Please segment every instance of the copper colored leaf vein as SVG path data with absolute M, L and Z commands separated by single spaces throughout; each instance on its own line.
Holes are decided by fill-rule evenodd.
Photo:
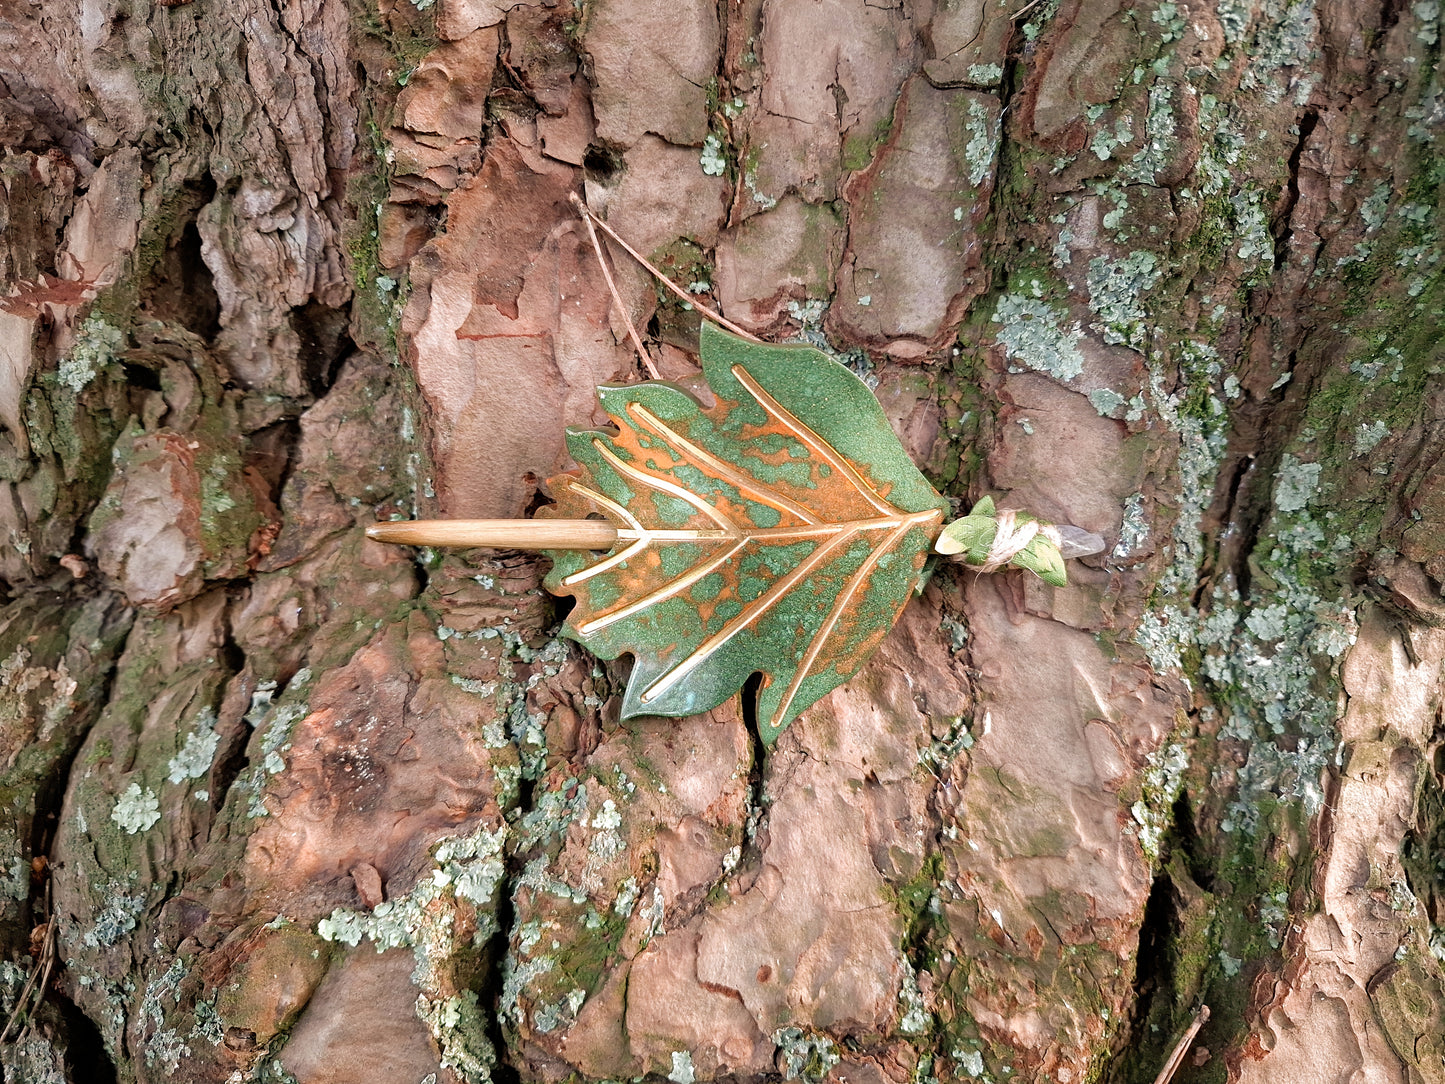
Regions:
M 637 659 L 624 702 L 624 714 L 685 715 L 710 709 L 737 691 L 753 671 L 765 674 L 758 711 L 761 734 L 769 743 L 800 711 L 857 671 L 883 638 L 916 586 L 946 506 L 908 459 L 868 389 L 845 369 L 812 348 L 751 345 L 705 324 L 702 364 L 717 405 L 706 409 L 681 388 L 661 382 L 598 389 L 617 431 L 569 431 L 569 445 L 580 470 L 552 480 L 556 517 L 602 514 L 619 527 L 618 543 L 605 557 L 555 550 L 547 588 L 578 599 L 566 630 L 604 659 L 630 652 Z

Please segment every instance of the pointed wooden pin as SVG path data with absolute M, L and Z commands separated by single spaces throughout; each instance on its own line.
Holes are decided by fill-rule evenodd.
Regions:
M 380 542 L 415 546 L 470 547 L 488 547 L 522 550 L 609 550 L 618 542 L 619 530 L 609 522 L 597 520 L 524 520 L 491 519 L 487 520 L 425 520 L 378 523 L 366 527 L 367 537 Z

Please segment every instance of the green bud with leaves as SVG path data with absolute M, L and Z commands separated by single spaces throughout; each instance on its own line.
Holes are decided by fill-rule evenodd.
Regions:
M 935 545 L 935 550 L 941 554 L 959 557 L 964 563 L 981 571 L 994 571 L 1008 564 L 1033 572 L 1050 585 L 1061 587 L 1067 583 L 1060 538 L 1056 528 L 1026 513 L 1009 510 L 998 512 L 991 497 L 986 496 L 979 500 L 967 515 L 945 526 Z

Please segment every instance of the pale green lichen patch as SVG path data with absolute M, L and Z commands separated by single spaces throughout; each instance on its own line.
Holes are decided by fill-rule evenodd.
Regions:
M 1091 143 L 1090 148 L 1097 158 L 1102 161 L 1108 160 L 1118 148 L 1133 141 L 1132 118 L 1126 114 L 1115 119 L 1112 127 L 1105 125 L 1097 131 Z
M 1161 28 L 1160 41 L 1164 44 L 1179 40 L 1183 35 L 1187 23 L 1185 10 L 1172 0 L 1164 0 L 1151 14 L 1151 20 Z
M 83 321 L 78 330 L 74 346 L 60 362 L 56 376 L 59 383 L 75 394 L 84 390 L 105 367 L 112 363 L 125 344 L 126 334 L 97 314 L 92 314 Z
M 1398 381 L 1404 369 L 1404 362 L 1401 349 L 1395 347 L 1384 347 L 1380 353 L 1368 359 L 1355 359 L 1350 362 L 1350 372 L 1368 383 L 1376 383 L 1383 380 L 1393 383 Z
M 1287 91 L 1311 85 L 1309 62 L 1315 54 L 1318 26 L 1314 0 L 1266 0 L 1247 50 L 1249 63 L 1241 78 L 1241 86 L 1247 90 L 1263 86 L 1266 100 L 1273 103 L 1281 100 Z M 1280 72 L 1289 73 L 1281 78 Z
M 1080 346 L 1082 332 L 1078 323 L 1066 326 L 1061 311 L 1044 300 L 1007 293 L 998 302 L 991 321 L 1000 325 L 996 337 L 1009 359 L 1029 369 L 1042 372 L 1064 381 L 1070 380 L 1082 374 L 1084 361 Z
M 178 1072 L 181 1057 L 189 1057 L 192 1052 L 190 1046 L 175 1028 L 166 1026 L 165 1001 L 175 1002 L 185 970 L 184 962 L 177 957 L 162 975 L 147 984 L 140 1011 L 141 1018 L 150 1020 L 155 1028 L 145 1046 L 145 1059 L 148 1065 L 169 1074 Z
M 564 834 L 587 810 L 587 786 L 573 777 L 565 777 L 555 789 L 546 789 L 535 795 L 533 807 L 522 815 L 518 823 L 513 846 L 520 852 L 561 839 Z
M 1374 233 L 1379 231 L 1386 221 L 1388 207 L 1391 196 L 1391 187 L 1387 182 L 1379 181 L 1371 194 L 1361 202 L 1359 212 L 1364 223 L 1366 233 Z
M 7 829 L 0 829 L 0 895 L 18 902 L 23 902 L 28 899 L 31 881 L 31 868 L 25 852 L 13 832 Z
M 1260 897 L 1258 902 L 1259 918 L 1265 928 L 1267 938 L 1272 948 L 1277 949 L 1282 945 L 1282 933 L 1286 928 L 1289 920 L 1288 903 L 1288 891 L 1284 889 L 1277 889 Z
M 638 898 L 639 888 L 635 878 L 629 877 L 620 886 L 612 907 L 616 914 L 624 918 L 630 917 Z
M 1112 237 L 1116 243 L 1121 244 L 1127 242 L 1132 232 L 1132 226 L 1125 221 L 1129 210 L 1129 198 L 1128 189 L 1108 181 L 1092 181 L 1087 185 L 1091 194 L 1102 199 L 1107 199 L 1113 206 L 1102 215 L 1101 222 L 1107 231 L 1116 231 Z
M 1237 45 L 1243 41 L 1249 26 L 1252 5 L 1245 0 L 1217 0 L 1216 12 L 1226 40 L 1230 45 Z
M 1292 454 L 1286 453 L 1282 458 L 1280 467 L 1276 474 L 1276 486 L 1275 497 L 1276 505 L 1281 511 L 1288 512 L 1298 511 L 1306 507 L 1318 492 L 1322 467 L 1319 463 L 1304 463 Z
M 1236 592 L 1217 590 L 1210 615 L 1197 634 L 1204 653 L 1201 668 L 1228 713 L 1219 737 L 1246 743 L 1249 758 L 1235 776 L 1236 794 L 1221 825 L 1225 831 L 1256 831 L 1263 808 L 1281 801 L 1296 803 L 1308 815 L 1318 810 L 1324 800 L 1320 774 L 1339 746 L 1335 726 L 1337 707 L 1329 676 L 1355 634 L 1355 616 L 1347 600 L 1330 600 L 1309 583 L 1302 572 L 1324 548 L 1325 534 L 1307 511 L 1282 519 L 1261 569 L 1271 586 L 1245 605 Z M 1348 549 L 1350 538 L 1335 540 Z
M 1247 283 L 1257 282 L 1274 267 L 1274 240 L 1269 227 L 1269 220 L 1264 197 L 1258 190 L 1251 186 L 1231 197 L 1236 233 L 1234 255 L 1251 267 L 1252 273 L 1245 278 Z
M 663 932 L 667 908 L 657 876 L 656 825 L 675 823 L 681 816 L 668 771 L 648 757 L 656 755 L 655 728 L 642 723 L 642 733 L 617 735 L 591 762 L 583 785 L 555 765 L 534 793 L 535 805 L 523 816 L 510 851 L 522 870 L 511 881 L 515 920 L 502 966 L 503 987 L 499 1010 L 507 1030 L 525 1036 L 557 1035 L 585 1012 L 585 1003 L 621 965 Z M 635 1067 L 660 1075 L 669 1072 L 667 1052 L 654 1049 Z M 710 842 L 719 852 L 738 840 L 725 830 Z M 634 741 L 640 755 L 631 755 Z
M 1137 492 L 1126 499 L 1118 541 L 1111 554 L 1114 559 L 1119 560 L 1127 559 L 1142 552 L 1150 534 L 1150 524 L 1148 515 L 1144 512 L 1144 496 Z
M 1180 367 L 1184 380 L 1177 390 L 1166 391 L 1162 367 L 1150 366 L 1150 398 L 1161 419 L 1180 436 L 1176 469 L 1179 481 L 1178 512 L 1171 530 L 1171 559 L 1155 587 L 1155 610 L 1145 615 L 1134 636 L 1156 670 L 1180 670 L 1183 650 L 1193 646 L 1199 617 L 1187 600 L 1194 591 L 1205 548 L 1199 525 L 1213 494 L 1214 480 L 1226 449 L 1227 413 L 1223 400 L 1213 390 L 1221 371 L 1217 351 L 1205 343 L 1187 341 L 1179 346 Z M 1191 401 L 1197 401 L 1203 409 L 1190 409 Z
M 1151 862 L 1159 862 L 1164 837 L 1174 819 L 1172 806 L 1179 797 L 1189 763 L 1187 751 L 1181 743 L 1175 742 L 1149 756 L 1149 765 L 1142 778 L 1142 796 L 1131 805 L 1131 813 L 1136 823 L 1140 846 Z
M 778 1047 L 779 1066 L 785 1080 L 801 1079 L 808 1084 L 816 1084 L 825 1079 L 842 1058 L 834 1042 L 825 1035 L 808 1033 L 797 1027 L 786 1027 L 778 1030 L 772 1036 L 774 1044 Z
M 1354 430 L 1353 444 L 1354 448 L 1353 453 L 1356 457 L 1365 455 L 1376 447 L 1389 434 L 1389 427 L 1385 422 L 1377 420 L 1370 423 L 1360 423 Z
M 728 163 L 722 140 L 716 134 L 710 133 L 705 138 L 699 160 L 703 173 L 710 176 L 722 176 L 726 171 Z
M 1225 831 L 1255 830 L 1264 806 L 1295 801 L 1308 814 L 1318 809 L 1323 799 L 1319 775 L 1338 745 L 1334 729 L 1336 706 L 1327 677 L 1354 637 L 1354 613 L 1347 602 L 1324 597 L 1303 571 L 1325 548 L 1326 534 L 1305 509 L 1318 484 L 1318 470 L 1299 472 L 1306 465 L 1286 455 L 1285 476 L 1292 479 L 1285 496 L 1291 513 L 1281 517 L 1261 562 L 1257 590 L 1247 605 L 1233 589 L 1217 588 L 1202 620 L 1185 608 L 1168 604 L 1155 614 L 1158 624 L 1142 626 L 1138 638 L 1155 665 L 1181 666 L 1181 649 L 1201 652 L 1200 671 L 1227 712 L 1219 737 L 1246 743 L 1247 761 L 1234 775 L 1235 794 L 1222 825 Z M 1337 549 L 1353 545 L 1349 537 L 1337 537 L 1332 544 Z
M 524 960 L 510 952 L 504 958 L 502 966 L 502 991 L 499 1001 L 498 1012 L 502 1019 L 508 1021 L 515 1027 L 520 1027 L 523 1022 L 522 994 L 555 968 L 556 963 L 552 956 L 543 954 Z
M 562 999 L 553 1003 L 543 1003 L 534 1014 L 533 1023 L 537 1033 L 546 1034 L 568 1025 L 575 1021 L 577 1013 L 586 1000 L 586 992 L 579 988 L 574 987 L 564 995 Z
M 303 668 L 288 682 L 284 702 L 275 705 L 273 701 L 278 685 L 273 680 L 260 683 L 252 694 L 252 701 L 244 720 L 256 730 L 260 738 L 252 738 L 258 744 L 259 764 L 247 770 L 237 782 L 238 789 L 249 793 L 247 816 L 253 818 L 266 816 L 265 791 L 267 778 L 285 771 L 285 755 L 291 747 L 290 740 L 297 722 L 310 713 L 307 702 L 299 698 L 312 677 L 309 668 Z
M 1060 5 L 1060 0 L 1046 0 L 1042 5 L 1031 9 L 1033 13 L 1029 21 L 1021 27 L 1021 31 L 1026 40 L 1031 42 L 1036 40 L 1043 30 L 1057 13 Z M 1024 13 L 1022 8 L 1020 14 Z
M 132 782 L 118 798 L 111 813 L 111 820 L 127 833 L 133 835 L 150 829 L 160 820 L 159 802 L 156 793 L 148 788 L 143 790 L 138 783 Z
M 952 1057 L 957 1068 L 964 1077 L 974 1079 L 983 1079 L 985 1072 L 985 1062 L 982 1052 L 976 1049 L 966 1050 L 959 1048 L 952 1051 Z
M 970 183 L 977 188 L 990 175 L 999 144 L 1001 121 L 991 122 L 988 109 L 976 98 L 970 98 L 964 126 L 969 139 L 964 149 L 965 162 L 968 169 Z
M 1223 195 L 1235 186 L 1235 169 L 1244 161 L 1247 144 L 1229 104 L 1210 94 L 1202 94 L 1199 98 L 1199 125 L 1202 141 L 1196 172 L 1200 192 L 1206 196 Z
M 498 663 L 498 680 L 493 691 L 507 737 L 507 744 L 515 748 L 519 759 L 518 766 L 494 765 L 499 781 L 507 785 L 498 800 L 513 801 L 521 780 L 534 781 L 541 778 L 546 766 L 548 754 L 544 713 L 528 709 L 526 695 L 541 682 L 558 674 L 568 657 L 567 644 L 559 638 L 551 638 L 539 649 L 533 649 L 513 630 L 484 628 L 471 635 L 479 639 L 500 638 L 503 647 L 502 656 Z M 523 682 L 516 682 L 514 660 L 537 667 Z M 489 744 L 495 740 L 497 728 L 489 725 L 487 731 Z
M 208 774 L 219 744 L 219 735 L 215 732 L 216 714 L 211 708 L 205 708 L 197 717 L 195 730 L 187 735 L 183 748 L 167 763 L 168 780 L 174 784 L 180 784 L 188 780 L 201 778 Z
M 1126 398 L 1110 388 L 1099 388 L 1089 392 L 1087 396 L 1091 404 L 1101 416 L 1114 418 L 1119 416 L 1127 402 Z
M 928 1010 L 919 984 L 917 971 L 906 957 L 900 959 L 900 983 L 898 995 L 899 1009 L 898 1032 L 906 1036 L 916 1036 L 924 1034 L 930 1027 L 933 1021 L 932 1015 Z
M 666 1077 L 675 1084 L 694 1084 L 695 1076 L 695 1069 L 691 1055 L 688 1051 L 674 1051 L 671 1055 L 671 1068 Z
M 1174 159 L 1179 149 L 1174 133 L 1176 121 L 1173 106 L 1173 94 L 1170 84 L 1161 80 L 1151 88 L 1141 149 L 1134 155 L 1120 172 L 1119 180 L 1125 183 L 1155 184 L 1158 172 L 1166 168 Z
M 1411 11 L 1419 21 L 1415 34 L 1416 40 L 1427 46 L 1435 46 L 1440 41 L 1440 24 L 1441 6 L 1438 0 L 1417 0 L 1411 6 Z
M 1100 319 L 1093 327 L 1101 332 L 1104 342 L 1111 344 L 1124 344 L 1139 350 L 1145 346 L 1149 323 L 1144 297 L 1157 285 L 1162 273 L 1157 257 L 1150 251 L 1134 251 L 1123 259 L 1112 261 L 1102 256 L 1091 259 L 1086 277 L 1090 308 Z
M 73 1077 L 69 1074 L 73 1063 L 54 1042 L 28 1028 L 19 1029 L 18 1038 L 13 1039 L 0 1049 L 0 1069 L 3 1069 L 5 1079 L 30 1084 L 64 1084 Z
M 494 904 L 497 890 L 505 876 L 505 867 L 501 857 L 506 827 L 493 832 L 482 827 L 470 836 L 446 839 L 438 843 L 433 856 L 435 864 L 428 877 L 422 877 L 407 896 L 381 903 L 367 913 L 340 907 L 318 922 L 316 933 L 324 939 L 355 946 L 365 937 L 374 944 L 378 952 L 397 947 L 417 948 L 418 971 L 424 973 L 433 959 L 442 958 L 434 951 L 442 941 L 449 944 L 451 935 L 446 923 L 438 923 L 436 903 L 448 896 L 464 899 L 479 907 L 474 944 L 481 945 L 496 931 L 495 921 L 489 910 Z
M 418 1017 L 427 1024 L 441 1047 L 441 1067 L 454 1070 L 466 1084 L 487 1084 L 497 1060 L 495 1050 L 487 1035 L 489 1025 L 488 1014 L 482 1009 L 478 995 L 473 991 L 467 990 L 458 995 L 432 999 L 424 994 L 418 996 L 416 1010 Z
M 111 946 L 135 929 L 138 917 L 145 908 L 145 897 L 125 895 L 125 890 L 128 886 L 113 881 L 104 893 L 105 905 L 95 917 L 94 925 L 84 933 L 82 940 L 87 947 L 94 948 Z
M 778 198 L 761 191 L 758 187 L 756 152 L 749 155 L 747 164 L 743 171 L 743 183 L 753 201 L 764 210 L 770 210 L 777 206 Z
M 1245 619 L 1245 628 L 1258 640 L 1264 642 L 1274 642 L 1283 638 L 1289 613 L 1283 603 L 1252 610 Z
M 1309 815 L 1322 806 L 1321 772 L 1337 756 L 1338 663 L 1356 635 L 1354 604 L 1339 581 L 1340 572 L 1378 528 L 1365 505 L 1334 500 L 1333 492 L 1351 478 L 1352 468 L 1307 461 L 1295 452 L 1285 452 L 1275 475 L 1274 512 L 1249 559 L 1251 579 L 1248 599 L 1226 584 L 1215 587 L 1205 617 L 1192 625 L 1192 643 L 1198 651 L 1198 673 L 1206 680 L 1223 715 L 1219 738 L 1240 744 L 1246 758 L 1241 768 L 1216 782 L 1235 787 L 1221 827 L 1253 836 L 1273 810 L 1283 806 Z M 1388 380 L 1366 387 L 1343 376 L 1325 387 L 1311 421 L 1301 432 L 1300 452 L 1316 442 L 1319 423 L 1345 434 L 1358 432 L 1354 418 L 1376 416 L 1391 404 L 1412 399 Z
M 142 1001 L 141 1010 L 142 1017 L 148 1018 L 158 1027 L 164 1025 L 165 1021 L 164 1005 L 166 1001 L 175 1002 L 181 980 L 186 970 L 184 962 L 176 957 L 159 976 L 146 984 L 146 991 Z
M 225 1023 L 220 1014 L 215 1011 L 215 1000 L 205 1000 L 203 996 L 195 1005 L 195 1023 L 191 1027 L 191 1038 L 219 1047 L 225 1038 Z

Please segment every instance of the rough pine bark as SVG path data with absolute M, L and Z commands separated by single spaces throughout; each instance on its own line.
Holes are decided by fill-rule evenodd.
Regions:
M 1176 1081 L 1445 1080 L 1445 358 L 1442 351 L 1440 6 L 1433 0 L 1034 0 L 294 0 L 18 0 L 0 8 L 0 484 L 0 1005 L 18 1012 L 28 972 L 56 945 L 42 1000 L 0 1048 L 7 1079 L 43 1081 L 782 1080 L 868 1084 L 1153 1079 L 1187 1024 L 1211 1008 Z M 521 516 L 547 500 L 543 480 L 566 465 L 563 427 L 599 423 L 594 385 L 642 378 L 570 197 L 575 193 L 686 288 L 767 339 L 813 341 L 865 376 L 918 465 L 961 507 L 982 494 L 1105 535 L 1109 552 L 1070 565 L 1070 586 L 941 568 L 870 664 L 763 750 L 745 696 L 694 719 L 617 719 L 626 664 L 600 663 L 564 638 L 539 557 L 500 552 L 413 553 L 364 541 L 365 523 L 409 516 Z M 699 317 L 612 250 L 622 301 L 665 377 L 692 381 Z

